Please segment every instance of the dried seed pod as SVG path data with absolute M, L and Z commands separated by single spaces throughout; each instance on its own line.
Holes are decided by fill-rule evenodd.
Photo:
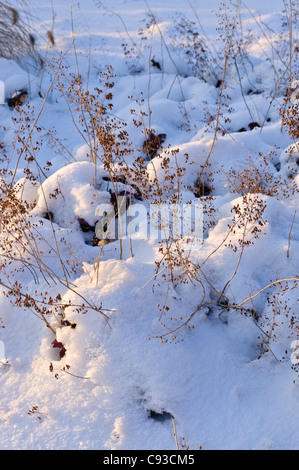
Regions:
M 17 106 L 21 106 L 25 99 L 28 94 L 26 90 L 18 90 L 20 91 L 16 91 L 12 96 L 12 97 L 7 99 L 8 106 L 12 109 L 16 107 Z
M 30 33 L 29 34 L 29 40 L 32 47 L 36 46 L 35 45 L 36 40 L 34 36 Z
M 19 20 L 19 16 L 18 12 L 14 8 L 9 6 L 5 6 L 10 13 L 11 15 L 12 25 L 18 24 L 17 23 Z
M 143 149 L 147 154 L 150 158 L 151 158 L 155 157 L 158 153 L 158 151 L 162 148 L 162 144 L 165 142 L 166 138 L 166 134 L 160 134 L 156 135 L 152 132 L 150 132 L 147 139 L 144 141 L 143 145 Z
M 48 39 L 52 46 L 56 45 L 55 44 L 55 41 L 52 31 L 48 30 L 46 34 L 47 34 Z

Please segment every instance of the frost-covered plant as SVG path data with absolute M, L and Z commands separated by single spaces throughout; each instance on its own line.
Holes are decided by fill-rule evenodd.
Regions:
M 191 20 L 181 13 L 176 20 L 176 26 L 175 31 L 170 31 L 171 37 L 171 47 L 176 51 L 183 51 L 186 62 L 186 67 L 190 74 L 201 79 L 205 80 L 211 79 L 217 82 L 217 77 L 211 60 L 211 56 L 209 48 L 205 38 L 202 34 L 200 34 L 199 28 L 195 21 Z
M 60 253 L 62 240 L 57 240 L 55 229 L 51 221 L 52 233 L 52 240 L 43 232 L 42 227 L 45 221 L 35 218 L 31 212 L 33 205 L 26 202 L 21 196 L 21 186 L 17 184 L 13 187 L 5 182 L 6 178 L 10 176 L 1 172 L 0 185 L 0 226 L 1 230 L 0 243 L 0 251 L 1 261 L 0 265 L 1 275 L 0 285 L 4 288 L 4 294 L 11 300 L 14 305 L 31 310 L 55 333 L 47 316 L 63 315 L 64 307 L 70 304 L 62 302 L 62 295 L 67 288 L 78 295 L 79 301 L 77 307 L 84 312 L 91 308 L 101 313 L 107 319 L 106 314 L 78 293 L 71 281 L 70 273 L 74 268 L 74 260 L 64 259 Z M 20 281 L 20 275 L 26 271 L 30 273 L 36 286 L 35 292 L 23 287 Z M 50 287 L 56 286 L 56 293 L 54 297 L 46 292 L 41 292 L 37 286 L 43 282 Z M 56 257 L 57 267 L 53 266 L 53 261 Z M 47 261 L 49 256 L 52 262 Z M 76 269 L 80 269 L 79 264 Z
M 295 142 L 299 137 L 299 80 L 292 80 L 290 87 L 284 100 L 284 103 L 280 110 L 281 115 L 282 119 L 282 124 L 287 131 Z
M 119 187 L 128 181 L 127 166 L 126 160 L 132 154 L 132 148 L 126 128 L 126 123 L 120 120 L 112 114 L 113 106 L 112 100 L 114 84 L 113 80 L 114 76 L 112 68 L 108 66 L 105 72 L 99 73 L 99 85 L 91 92 L 85 88 L 82 78 L 78 73 L 71 73 L 66 69 L 58 76 L 57 83 L 58 89 L 65 99 L 71 115 L 74 126 L 83 139 L 88 148 L 87 156 L 94 165 L 94 178 L 93 183 L 96 190 L 98 183 L 97 168 L 100 163 L 106 172 L 107 172 L 114 196 L 116 199 L 115 204 L 119 207 Z M 125 196 L 131 198 L 130 185 L 125 192 Z M 120 257 L 122 257 L 122 238 L 119 236 L 120 252 Z
M 14 109 L 13 119 L 16 131 L 16 136 L 13 145 L 13 154 L 8 156 L 3 145 L 1 162 L 3 166 L 0 172 L 0 265 L 1 276 L 0 283 L 4 293 L 14 306 L 31 311 L 55 334 L 55 329 L 52 325 L 53 320 L 57 319 L 58 323 L 62 325 L 64 310 L 67 306 L 71 305 L 84 313 L 90 309 L 98 311 L 105 320 L 109 319 L 100 306 L 95 305 L 79 293 L 72 281 L 77 273 L 82 271 L 82 267 L 68 246 L 67 241 L 59 235 L 59 229 L 55 228 L 49 209 L 42 217 L 37 217 L 33 212 L 36 202 L 33 197 L 28 199 L 24 192 L 29 185 L 31 194 L 36 194 L 38 187 L 47 176 L 48 165 L 43 169 L 38 162 L 38 155 L 43 143 L 43 128 L 38 126 L 34 110 L 28 103 L 25 107 Z M 78 298 L 78 304 L 74 305 L 67 300 L 62 300 L 64 295 L 67 291 L 71 291 Z M 15 176 L 22 157 L 24 165 L 24 178 L 15 182 Z M 29 285 L 22 286 L 22 278 L 30 273 L 35 288 Z M 17 156 L 17 163 L 14 171 L 8 170 L 10 159 Z

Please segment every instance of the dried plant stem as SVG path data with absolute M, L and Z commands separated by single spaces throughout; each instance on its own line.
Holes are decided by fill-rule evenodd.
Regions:
M 293 227 L 294 224 L 297 211 L 295 211 L 294 214 L 291 225 L 290 231 L 288 237 L 288 245 L 287 254 L 287 258 L 289 258 L 290 254 L 290 250 L 291 238 Z
M 293 46 L 293 50 L 288 63 L 285 67 L 285 69 L 279 79 L 278 79 L 274 89 L 272 93 L 271 92 L 272 97 L 271 99 L 262 124 L 261 127 L 261 133 L 269 114 L 271 108 L 273 103 L 276 98 L 279 88 L 288 71 L 293 58 L 293 56 L 296 51 L 298 46 L 298 42 Z
M 280 279 L 272 282 L 263 288 L 261 289 L 256 293 L 252 295 L 243 301 L 239 304 L 233 304 L 229 305 L 229 308 L 237 308 L 243 306 L 244 304 L 260 295 L 261 293 L 273 286 L 277 284 L 283 283 L 294 282 L 299 282 L 299 277 L 293 277 L 295 278 L 290 278 Z
M 55 74 L 47 91 L 44 97 L 42 104 L 38 113 L 32 125 L 27 138 L 24 143 L 24 145 L 21 149 L 16 162 L 11 181 L 11 186 L 12 188 L 14 182 L 19 163 L 22 156 L 24 152 L 27 148 L 29 142 L 32 136 L 33 132 L 36 127 L 44 108 L 46 101 L 51 90 L 55 82 L 61 67 L 63 59 L 64 56 L 62 56 L 57 67 Z
M 175 441 L 177 450 L 179 450 L 178 440 L 177 435 L 177 431 L 175 422 L 174 417 L 172 413 L 169 413 L 169 414 L 171 418 L 174 430 Z
M 229 279 L 226 283 L 224 287 L 218 300 L 218 303 L 220 303 L 221 299 L 222 299 L 227 288 L 230 283 L 236 275 L 243 256 L 245 245 L 245 240 L 247 225 L 247 220 L 244 225 L 242 236 L 241 245 L 241 249 L 235 269 L 233 273 Z
M 37 311 L 40 315 L 42 320 L 45 322 L 47 327 L 52 331 L 55 336 L 57 334 L 50 324 L 43 313 L 35 303 L 31 297 L 28 297 L 28 295 L 24 294 L 20 291 L 15 289 L 14 288 L 7 285 L 1 281 L 0 280 L 0 285 L 9 291 L 9 292 L 13 292 L 16 296 L 20 296 L 24 298 L 25 300 L 29 299 L 29 300 L 34 302 L 35 305 L 34 306 Z
M 210 158 L 213 151 L 217 136 L 219 126 L 219 122 L 221 114 L 222 99 L 223 95 L 224 86 L 227 67 L 229 55 L 227 50 L 225 56 L 223 68 L 221 85 L 220 90 L 219 97 L 217 114 L 216 118 L 215 127 L 214 133 L 211 145 L 206 159 L 200 174 L 199 178 L 202 178 L 203 174 L 204 171 L 208 164 Z

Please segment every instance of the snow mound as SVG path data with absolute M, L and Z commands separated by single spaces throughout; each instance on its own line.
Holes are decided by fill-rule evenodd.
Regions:
M 101 179 L 108 174 L 99 167 L 89 162 L 77 162 L 65 166 L 57 171 L 46 179 L 38 190 L 38 199 L 34 214 L 44 215 L 50 212 L 53 216 L 53 221 L 62 227 L 68 227 L 72 224 L 76 229 L 78 217 L 85 219 L 88 224 L 95 225 L 97 218 L 96 213 L 96 209 L 98 205 L 106 203 L 110 200 L 110 195 L 108 191 L 104 191 L 107 184 Z

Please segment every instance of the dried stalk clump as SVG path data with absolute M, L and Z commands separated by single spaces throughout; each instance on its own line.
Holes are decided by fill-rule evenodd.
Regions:
M 19 63 L 26 57 L 28 57 L 33 60 L 34 64 L 40 67 L 44 64 L 35 47 L 35 41 L 33 41 L 33 36 L 29 30 L 29 26 L 22 18 L 18 10 L 0 1 L 0 58 L 4 58 L 10 60 L 14 60 Z

